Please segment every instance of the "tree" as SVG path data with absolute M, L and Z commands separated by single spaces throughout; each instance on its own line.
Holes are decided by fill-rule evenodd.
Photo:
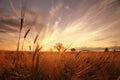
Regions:
M 60 52 L 65 50 L 64 45 L 63 47 L 62 43 L 56 43 L 54 47 L 56 49 Z
M 109 51 L 108 48 L 105 48 L 105 52 L 108 52 Z
M 71 48 L 71 51 L 76 51 L 76 49 L 75 48 Z

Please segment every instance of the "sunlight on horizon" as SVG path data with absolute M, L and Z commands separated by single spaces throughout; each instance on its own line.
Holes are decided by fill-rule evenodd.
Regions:
M 33 46 L 33 42 L 35 38 L 35 37 L 38 33 L 40 30 L 39 40 L 38 42 L 40 46 L 43 46 L 43 50 L 48 50 L 53 47 L 56 43 L 61 43 L 66 47 L 68 47 L 68 45 L 71 45 L 70 48 L 77 48 L 86 47 L 90 48 L 105 47 L 120 46 L 120 36 L 119 38 L 120 31 L 119 33 L 120 27 L 119 28 L 120 22 L 120 16 L 119 18 L 120 10 L 119 1 L 115 0 L 110 1 L 108 0 L 103 0 L 99 1 L 91 0 L 92 1 L 86 0 L 78 0 L 67 2 L 64 0 L 60 0 L 56 1 L 54 0 L 48 1 L 50 0 L 43 1 L 35 0 L 34 2 L 30 0 L 31 1 L 26 0 L 26 4 L 25 5 L 24 0 L 20 1 L 10 0 L 6 1 L 0 1 L 0 25 L 1 29 L 0 30 L 0 35 L 1 33 L 0 40 L 0 49 L 11 50 L 16 50 L 16 48 L 18 37 L 19 30 L 20 24 L 20 20 L 21 6 L 24 2 L 25 8 L 26 6 L 25 17 L 24 25 L 23 27 L 21 39 L 21 47 L 22 45 L 23 37 L 25 33 L 32 24 L 32 27 L 25 40 L 24 49 L 25 50 L 29 50 L 29 46 Z M 9 12 L 10 14 L 7 13 Z

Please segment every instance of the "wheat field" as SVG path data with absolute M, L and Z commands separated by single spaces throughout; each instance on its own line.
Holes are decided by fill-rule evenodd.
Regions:
M 19 52 L 19 60 L 18 58 L 14 64 L 15 56 L 16 52 L 10 51 L 0 51 L 0 80 L 120 80 L 120 52 L 67 52 L 63 53 L 53 52 L 41 52 L 37 53 L 33 61 L 33 57 L 32 54 L 29 52 Z

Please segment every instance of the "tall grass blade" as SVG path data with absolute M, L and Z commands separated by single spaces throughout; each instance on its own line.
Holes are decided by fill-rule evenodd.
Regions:
M 32 61 L 32 73 L 34 73 L 35 64 L 37 63 L 34 63 L 35 61 L 36 56 L 40 51 L 42 48 L 43 47 L 39 47 L 38 43 L 36 47 L 36 48 L 33 54 Z
M 34 44 L 35 44 L 39 36 L 40 32 L 39 30 L 39 32 L 36 36 L 34 40 Z
M 26 11 L 26 7 L 22 5 L 21 12 L 21 16 L 20 25 L 20 29 L 18 41 L 17 46 L 17 50 L 16 55 L 17 53 L 16 59 L 20 58 L 19 57 L 18 53 L 19 54 L 20 41 L 22 29 L 24 21 L 25 11 Z
M 25 34 L 24 36 L 24 40 L 26 38 L 31 29 L 30 27 Z
M 20 33 L 22 31 L 23 23 L 23 18 L 21 18 L 20 30 Z

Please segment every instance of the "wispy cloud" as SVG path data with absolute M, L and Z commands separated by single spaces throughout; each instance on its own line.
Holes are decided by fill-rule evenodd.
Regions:
M 60 1 L 59 3 L 52 5 L 51 10 L 50 8 L 49 14 L 50 18 L 56 16 L 56 15 L 60 10 L 62 7 L 62 3 Z
M 28 4 L 28 8 L 26 9 L 25 22 L 23 30 L 23 34 L 27 29 L 28 25 L 33 25 L 32 32 L 29 33 L 29 39 L 32 39 L 37 32 L 41 29 L 42 29 L 41 34 L 42 40 L 43 38 L 42 34 L 44 34 L 44 42 L 43 40 L 44 45 L 53 45 L 57 42 L 62 42 L 66 43 L 69 42 L 74 41 L 74 45 L 71 46 L 74 47 L 81 47 L 85 45 L 92 47 L 99 46 L 109 46 L 113 44 L 109 41 L 118 41 L 120 40 L 119 36 L 120 32 L 119 33 L 120 26 L 119 28 L 120 22 L 120 1 L 118 0 L 68 0 L 70 1 L 62 0 L 56 1 L 56 0 L 47 1 L 48 0 L 43 1 L 35 0 L 35 2 L 32 1 L 28 1 L 27 6 Z M 9 32 L 9 35 L 17 34 L 20 21 L 19 23 L 19 19 L 16 15 L 12 14 L 15 13 L 19 15 L 20 10 L 17 13 L 14 5 L 15 3 L 17 4 L 15 0 L 14 4 L 11 4 L 11 1 L 10 4 L 11 5 L 12 5 L 13 12 L 14 13 L 12 13 L 8 14 L 9 11 L 5 10 L 4 8 L 0 8 L 0 34 L 3 33 L 5 34 Z M 118 44 L 120 44 L 119 41 Z M 52 5 L 51 2 L 51 1 L 52 1 Z M 43 2 L 44 4 L 41 3 Z
M 5 10 L 1 10 L 0 8 L 0 13 L 1 11 L 0 16 L 0 25 L 1 29 L 0 27 L 1 34 L 3 31 L 3 33 L 7 32 L 5 33 L 10 32 L 16 32 L 14 33 L 18 32 L 18 31 L 17 27 L 19 26 L 19 22 L 13 15 L 9 14 L 10 13 Z
M 89 43 L 95 39 L 95 41 L 100 41 L 105 40 L 109 41 L 109 37 L 110 39 L 114 37 L 116 39 L 118 38 L 110 35 L 112 35 L 116 34 L 117 29 L 120 27 L 116 25 L 120 25 L 120 16 L 119 18 L 120 10 L 120 4 L 119 6 L 120 1 L 118 0 L 101 0 L 97 1 L 93 0 L 92 1 L 86 0 L 82 0 L 84 1 L 77 2 L 80 4 L 76 5 L 77 7 L 69 5 L 71 9 L 71 11 L 67 10 L 64 13 L 64 9 L 62 6 L 62 8 L 57 15 L 59 14 L 60 15 L 56 17 L 62 17 L 61 18 L 61 22 L 60 20 L 58 25 L 58 18 L 55 19 L 54 21 L 54 25 L 57 26 L 55 30 L 51 33 L 52 37 L 52 39 L 57 40 L 55 39 L 68 40 L 70 39 L 71 41 L 75 39 L 76 37 L 75 44 L 76 42 L 75 46 L 79 46 L 82 45 L 81 42 L 85 43 L 87 41 Z M 64 7 L 66 3 L 62 3 L 63 5 Z M 99 43 L 101 44 L 97 43 L 101 46 L 103 44 Z M 63 15 L 60 14 L 63 12 Z M 118 35 L 120 33 L 118 32 L 117 32 Z M 78 0 L 74 0 L 76 1 Z M 108 45 L 110 45 L 109 43 Z M 72 13 L 69 13 L 70 12 Z

